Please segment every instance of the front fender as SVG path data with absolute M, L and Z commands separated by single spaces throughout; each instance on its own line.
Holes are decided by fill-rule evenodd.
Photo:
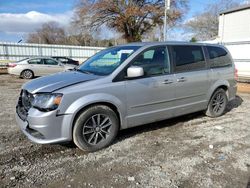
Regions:
M 118 98 L 112 95 L 103 93 L 98 93 L 96 94 L 90 94 L 82 97 L 73 102 L 70 106 L 66 109 L 65 114 L 73 114 L 72 122 L 71 123 L 71 128 L 73 125 L 73 121 L 75 118 L 75 117 L 80 110 L 89 105 L 96 103 L 109 103 L 115 106 L 117 109 L 120 117 L 121 129 L 125 128 L 126 124 L 124 121 L 125 117 L 126 107 Z

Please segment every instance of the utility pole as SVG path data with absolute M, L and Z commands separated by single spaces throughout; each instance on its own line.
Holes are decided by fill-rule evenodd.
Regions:
M 170 4 L 171 2 L 170 1 L 172 0 L 165 0 L 165 10 L 164 14 L 165 12 L 164 21 L 164 32 L 163 30 L 164 34 L 164 41 L 168 40 L 167 39 L 167 12 L 170 8 Z

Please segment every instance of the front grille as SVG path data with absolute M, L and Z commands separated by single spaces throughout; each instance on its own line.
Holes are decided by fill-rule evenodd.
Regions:
M 25 90 L 22 90 L 20 94 L 17 107 L 16 106 L 16 111 L 20 118 L 25 121 L 28 115 L 28 111 L 31 107 L 32 106 L 32 102 L 34 98 L 32 94 Z

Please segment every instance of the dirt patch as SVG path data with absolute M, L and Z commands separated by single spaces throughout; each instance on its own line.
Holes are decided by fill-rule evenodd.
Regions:
M 106 149 L 93 153 L 82 152 L 70 143 L 62 145 L 40 145 L 32 143 L 21 133 L 14 120 L 15 105 L 21 86 L 26 80 L 20 79 L 7 75 L 0 75 L 0 187 L 115 187 L 239 187 L 246 188 L 249 183 L 250 171 L 250 113 L 249 109 L 250 103 L 250 95 L 239 93 L 238 97 L 228 105 L 227 113 L 223 116 L 218 118 L 209 118 L 200 113 L 191 114 L 168 120 L 121 131 L 115 143 Z
M 3 74 L 7 74 L 8 72 L 7 73 L 7 68 L 0 68 L 0 75 Z
M 238 88 L 237 87 L 238 92 L 243 93 L 249 93 L 250 95 L 250 83 L 239 83 L 237 84 Z

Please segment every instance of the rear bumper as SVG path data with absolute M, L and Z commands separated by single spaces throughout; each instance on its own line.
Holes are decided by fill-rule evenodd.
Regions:
M 230 101 L 232 100 L 235 99 L 237 91 L 237 84 L 233 85 L 235 86 L 229 87 L 228 92 L 228 96 L 229 94 L 228 99 Z
M 20 76 L 21 72 L 20 71 L 15 69 L 16 68 L 7 68 L 8 75 L 9 74 L 16 75 Z
M 19 126 L 24 134 L 32 141 L 36 143 L 43 144 L 56 143 L 70 141 L 72 140 L 72 130 L 70 124 L 72 116 L 73 115 L 62 115 L 58 116 L 56 112 L 57 111 L 47 112 L 41 112 L 35 109 L 31 109 L 29 110 L 29 114 L 26 119 L 27 120 L 22 120 L 16 112 L 16 121 Z

